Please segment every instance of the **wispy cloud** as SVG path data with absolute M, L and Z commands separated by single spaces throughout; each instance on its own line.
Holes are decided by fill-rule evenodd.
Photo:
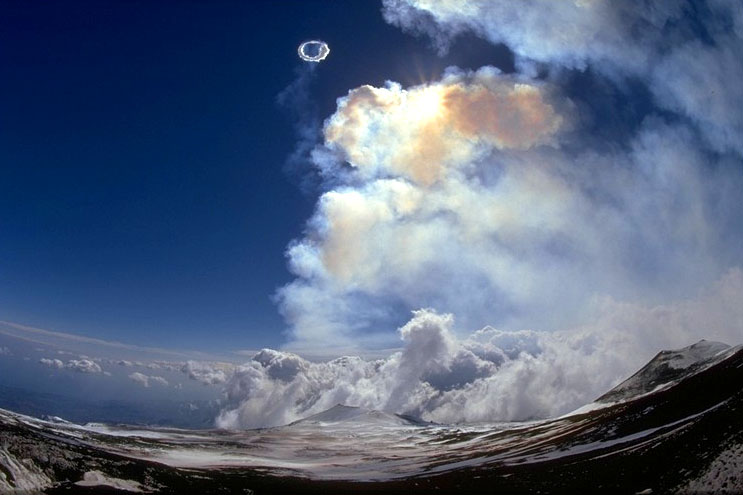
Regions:
M 184 359 L 196 359 L 213 360 L 228 359 L 230 355 L 218 355 L 195 351 L 142 346 L 84 336 L 83 335 L 60 332 L 38 328 L 17 323 L 0 320 L 0 334 L 56 348 L 63 347 L 59 351 L 75 354 L 85 352 L 92 355 L 103 354 L 107 352 L 116 354 L 118 360 L 120 354 L 130 354 L 134 356 L 146 356 L 151 359 L 156 360 L 165 357 Z
M 411 31 L 430 35 L 441 45 L 445 45 L 460 32 L 470 30 L 495 43 L 505 43 L 523 62 L 534 61 L 551 66 L 598 70 L 615 78 L 638 77 L 646 81 L 658 104 L 693 120 L 712 146 L 719 151 L 733 150 L 743 154 L 743 113 L 730 110 L 743 105 L 743 89 L 733 82 L 743 78 L 743 60 L 738 54 L 743 35 L 743 11 L 738 0 L 681 1 L 665 0 L 643 3 L 606 0 L 570 1 L 533 0 L 516 2 L 506 0 L 442 1 L 414 0 L 384 0 L 384 15 L 389 22 Z

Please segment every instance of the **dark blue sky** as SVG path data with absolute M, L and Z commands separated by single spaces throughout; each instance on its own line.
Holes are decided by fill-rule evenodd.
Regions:
M 276 96 L 296 78 L 298 43 L 308 38 L 321 38 L 331 46 L 331 56 L 315 69 L 307 112 L 314 111 L 320 120 L 333 113 L 336 98 L 362 84 L 380 85 L 388 78 L 408 85 L 437 77 L 448 64 L 473 69 L 489 63 L 509 71 L 511 61 L 508 51 L 471 38 L 461 39 L 445 57 L 439 57 L 424 39 L 416 39 L 384 23 L 377 1 L 270 1 L 146 1 L 4 2 L 0 11 L 0 319 L 56 330 L 140 344 L 212 350 L 277 346 L 283 342 L 284 325 L 270 296 L 290 279 L 283 253 L 288 242 L 299 235 L 312 210 L 317 191 L 301 191 L 302 162 L 297 173 L 289 174 L 285 163 L 296 145 L 294 114 L 276 105 Z

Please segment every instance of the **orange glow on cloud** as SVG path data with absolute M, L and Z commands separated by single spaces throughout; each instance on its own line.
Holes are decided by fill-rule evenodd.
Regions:
M 550 142 L 562 123 L 540 86 L 515 82 L 492 71 L 479 71 L 471 78 L 455 75 L 445 77 L 441 82 L 404 89 L 392 82 L 383 88 L 364 86 L 351 91 L 347 97 L 340 100 L 338 111 L 326 122 L 325 133 L 326 143 L 343 153 L 350 164 L 366 177 L 401 177 L 424 186 L 432 186 L 450 171 L 458 169 L 489 149 L 527 149 Z

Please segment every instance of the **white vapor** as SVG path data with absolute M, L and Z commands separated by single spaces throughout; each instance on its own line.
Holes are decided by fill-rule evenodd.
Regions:
M 520 74 L 504 74 L 492 66 L 470 71 L 449 67 L 440 79 L 405 88 L 391 81 L 382 87 L 360 86 L 338 99 L 336 111 L 323 123 L 323 140 L 310 155 L 325 188 L 302 237 L 290 243 L 286 253 L 294 280 L 278 290 L 277 301 L 289 327 L 288 351 L 390 348 L 403 339 L 403 350 L 377 362 L 346 358 L 314 364 L 288 352 L 263 350 L 226 381 L 229 404 L 217 421 L 222 427 L 275 426 L 341 403 L 419 415 L 434 421 L 478 421 L 535 418 L 563 413 L 598 396 L 664 348 L 682 347 L 704 337 L 735 344 L 743 340 L 743 316 L 737 301 L 743 300 L 743 230 L 739 221 L 743 213 L 743 57 L 743 6 L 735 0 L 628 2 L 605 0 L 435 0 L 385 0 L 383 12 L 387 22 L 431 36 L 442 48 L 464 30 L 511 48 Z M 610 89 L 620 102 L 600 102 L 588 84 L 576 91 L 570 79 L 578 74 Z M 644 98 L 637 121 L 621 121 L 621 132 L 613 128 L 637 86 Z
M 322 173 L 341 182 L 321 196 L 305 237 L 290 245 L 287 255 L 296 280 L 278 291 L 281 308 L 293 331 L 294 348 L 301 349 L 326 341 L 341 346 L 389 343 L 383 330 L 396 322 L 393 307 L 410 311 L 425 306 L 457 315 L 460 333 L 492 323 L 500 327 L 554 329 L 580 323 L 586 300 L 596 294 L 645 299 L 665 292 L 670 296 L 689 296 L 699 284 L 708 284 L 729 268 L 731 255 L 726 229 L 742 211 L 736 189 L 743 184 L 741 170 L 706 152 L 688 125 L 648 117 L 628 147 L 600 153 L 590 149 L 568 150 L 560 148 L 560 139 L 578 139 L 568 116 L 560 116 L 559 108 L 568 113 L 572 102 L 557 97 L 555 87 L 504 76 L 487 66 L 472 74 L 452 70 L 439 82 L 407 89 L 393 83 L 384 88 L 361 87 L 340 100 L 338 111 L 325 122 L 325 146 L 316 150 L 315 160 Z

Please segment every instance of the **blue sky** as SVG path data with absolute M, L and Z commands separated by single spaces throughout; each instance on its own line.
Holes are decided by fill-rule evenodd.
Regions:
M 286 160 L 296 145 L 292 113 L 276 105 L 276 96 L 293 81 L 299 65 L 296 44 L 312 36 L 326 39 L 333 55 L 318 68 L 310 92 L 316 119 L 332 114 L 336 98 L 361 83 L 381 84 L 387 77 L 414 84 L 424 77 L 435 77 L 448 64 L 506 63 L 505 52 L 480 41 L 441 60 L 427 43 L 384 23 L 377 2 L 302 1 L 282 2 L 120 2 L 6 3 L 0 21 L 0 126 L 0 319 L 68 332 L 145 344 L 214 349 L 281 345 L 285 326 L 271 298 L 277 288 L 290 280 L 283 252 L 291 239 L 299 235 L 312 210 L 316 191 L 301 191 L 299 174 L 287 173 Z

